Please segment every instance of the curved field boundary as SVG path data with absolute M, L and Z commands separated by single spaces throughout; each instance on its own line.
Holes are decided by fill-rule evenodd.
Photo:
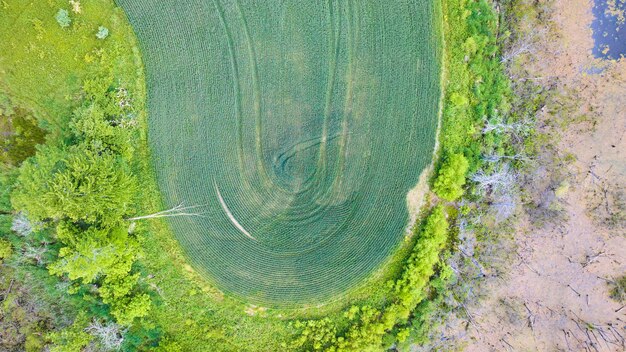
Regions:
M 127 13 L 140 41 L 147 72 L 148 88 L 149 138 L 159 185 L 167 205 L 201 206 L 202 217 L 176 217 L 168 221 L 195 268 L 225 292 L 248 301 L 275 306 L 300 305 L 324 301 L 351 288 L 380 265 L 398 246 L 408 220 L 406 194 L 417 182 L 421 171 L 430 163 L 435 140 L 440 92 L 439 52 L 434 4 L 429 1 L 314 1 L 190 0 L 182 2 L 149 0 L 117 0 Z

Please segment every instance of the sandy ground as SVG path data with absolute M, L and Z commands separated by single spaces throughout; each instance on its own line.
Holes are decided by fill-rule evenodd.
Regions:
M 626 274 L 626 231 L 623 218 L 615 220 L 617 215 L 624 212 L 624 189 L 626 178 L 626 59 L 619 62 L 601 62 L 591 57 L 592 41 L 590 24 L 593 19 L 589 0 L 553 0 L 552 28 L 558 33 L 557 45 L 546 46 L 537 53 L 536 67 L 532 68 L 537 77 L 548 79 L 558 75 L 559 89 L 574 89 L 570 97 L 579 101 L 581 110 L 571 113 L 577 116 L 587 115 L 581 122 L 571 123 L 561 134 L 555 150 L 561 155 L 572 155 L 576 160 L 562 167 L 566 178 L 557 197 L 564 217 L 551 226 L 521 225 L 514 237 L 517 245 L 517 259 L 512 265 L 506 278 L 492 280 L 486 284 L 487 297 L 476 305 L 467 307 L 471 322 L 459 320 L 457 326 L 447 333 L 448 338 L 458 341 L 465 351 L 626 351 L 626 307 L 610 298 L 606 280 Z M 601 74 L 587 74 L 591 68 L 602 68 Z M 567 120 L 570 116 L 559 116 L 558 119 Z

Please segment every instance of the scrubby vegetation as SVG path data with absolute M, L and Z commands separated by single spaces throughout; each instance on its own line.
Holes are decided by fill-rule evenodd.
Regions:
M 616 279 L 609 281 L 610 293 L 610 297 L 618 302 L 623 303 L 626 299 L 626 274 Z

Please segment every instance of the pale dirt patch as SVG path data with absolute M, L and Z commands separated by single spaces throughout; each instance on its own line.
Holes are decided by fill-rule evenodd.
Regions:
M 405 231 L 406 235 L 411 235 L 419 214 L 427 199 L 429 191 L 428 179 L 432 176 L 433 162 L 429 166 L 423 170 L 419 177 L 417 185 L 408 192 L 406 197 L 407 207 L 409 215 L 409 222 Z
M 559 34 L 555 43 L 546 43 L 535 56 L 531 70 L 537 77 L 558 78 L 558 89 L 572 89 L 569 98 L 580 100 L 580 114 L 587 114 L 589 118 L 580 123 L 566 125 L 557 144 L 557 153 L 564 155 L 570 153 L 576 158 L 563 170 L 570 187 L 562 187 L 559 192 L 563 220 L 556 221 L 557 225 L 542 227 L 533 226 L 532 219 L 523 220 L 513 238 L 517 247 L 517 258 L 506 277 L 487 280 L 487 296 L 476 304 L 467 306 L 471 321 L 460 319 L 451 322 L 443 335 L 455 341 L 467 351 L 624 351 L 623 339 L 626 323 L 626 308 L 609 298 L 609 290 L 605 278 L 614 278 L 626 274 L 626 230 L 624 226 L 624 188 L 626 181 L 626 59 L 619 62 L 601 62 L 590 56 L 593 44 L 590 24 L 592 20 L 592 3 L 587 0 L 553 0 L 552 24 Z M 586 74 L 591 67 L 607 67 L 602 74 Z M 568 115 L 557 118 L 567 120 Z

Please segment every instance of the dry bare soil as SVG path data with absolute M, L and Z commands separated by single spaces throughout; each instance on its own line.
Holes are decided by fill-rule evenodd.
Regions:
M 624 223 L 624 187 L 626 179 L 626 59 L 608 62 L 596 59 L 591 55 L 593 44 L 591 27 L 593 3 L 588 0 L 553 0 L 550 5 L 550 20 L 545 23 L 554 35 L 533 54 L 531 71 L 535 80 L 553 80 L 563 105 L 573 105 L 575 109 L 564 109 L 555 115 L 546 111 L 541 115 L 540 127 L 545 134 L 558 137 L 552 151 L 558 160 L 569 160 L 556 167 L 562 175 L 561 182 L 556 184 L 549 168 L 538 167 L 532 177 L 543 198 L 552 203 L 554 218 L 540 224 L 528 215 L 514 235 L 517 252 L 507 276 L 486 281 L 487 297 L 477 304 L 467 306 L 468 319 L 461 319 L 449 325 L 444 335 L 465 351 L 625 351 L 626 307 L 610 298 L 607 282 L 626 273 L 626 233 Z

